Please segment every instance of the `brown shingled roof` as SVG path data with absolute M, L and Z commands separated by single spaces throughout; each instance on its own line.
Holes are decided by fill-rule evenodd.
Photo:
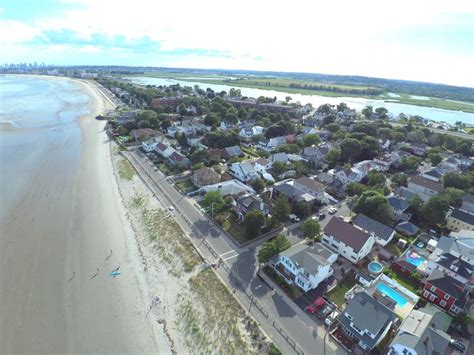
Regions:
M 419 176 L 414 176 L 410 178 L 409 182 L 411 182 L 415 184 L 435 191 L 440 192 L 443 190 L 443 185 L 437 182 L 430 180 L 418 175 Z
M 340 219 L 334 216 L 329 222 L 324 229 L 324 233 L 332 236 L 336 239 L 351 247 L 355 252 L 359 252 L 361 248 L 365 245 L 370 236 L 369 234 L 355 227 L 351 224 Z

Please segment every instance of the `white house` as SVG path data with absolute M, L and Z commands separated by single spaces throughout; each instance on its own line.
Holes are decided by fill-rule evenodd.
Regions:
M 248 139 L 253 137 L 254 136 L 263 134 L 264 130 L 264 128 L 260 126 L 254 126 L 252 127 L 242 128 L 239 133 L 239 135 L 241 138 Z
M 340 255 L 355 264 L 357 263 L 370 253 L 375 243 L 375 238 L 368 233 L 355 227 L 351 224 L 336 217 L 333 217 L 329 222 L 324 229 L 324 235 L 323 233 L 322 243 L 338 253 Z
M 256 171 L 262 174 L 267 172 L 268 169 L 271 169 L 272 165 L 273 164 L 271 160 L 263 158 L 260 158 L 256 160 L 251 162 L 253 165 Z
M 393 238 L 395 234 L 395 230 L 386 225 L 375 220 L 363 214 L 360 214 L 352 221 L 353 225 L 370 234 L 375 238 L 375 243 L 384 246 L 388 244 Z
M 158 143 L 154 138 L 147 140 L 142 142 L 142 147 L 145 151 L 149 153 L 154 151 Z
M 331 170 L 327 173 L 334 175 L 343 185 L 354 182 L 360 182 L 364 176 L 365 176 L 363 172 L 355 168 L 347 169 L 340 168 L 336 168 L 336 169 Z
M 379 157 L 374 158 L 374 163 L 375 163 L 379 166 L 379 170 L 384 171 L 388 171 L 391 166 L 396 164 L 400 162 L 401 160 L 400 156 L 396 153 L 394 152 L 392 153 L 387 153 L 377 156 Z
M 331 266 L 337 259 L 338 255 L 320 243 L 316 243 L 311 246 L 304 244 L 298 244 L 284 251 L 277 256 L 275 262 L 271 262 L 272 266 L 282 275 L 288 284 L 295 284 L 301 288 L 306 292 L 317 287 L 322 282 L 332 275 L 334 271 Z
M 169 158 L 175 151 L 175 149 L 168 145 L 161 142 L 155 146 L 155 150 L 157 154 L 158 154 L 164 158 Z
M 263 150 L 270 152 L 276 150 L 279 146 L 287 143 L 292 140 L 293 140 L 293 136 L 289 135 L 291 136 L 285 136 L 275 137 L 268 140 L 263 140 L 259 142 L 258 143 L 258 147 Z
M 245 162 L 241 162 L 233 163 L 229 169 L 230 174 L 237 178 L 239 180 L 243 182 L 246 182 L 257 178 L 258 174 L 253 164 L 247 161 L 243 161 Z

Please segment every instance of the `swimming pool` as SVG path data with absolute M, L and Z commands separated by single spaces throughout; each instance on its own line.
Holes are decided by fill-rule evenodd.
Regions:
M 407 262 L 417 267 L 418 267 L 426 261 L 426 258 L 413 251 L 409 251 L 405 256 Z
M 406 298 L 402 296 L 397 292 L 391 288 L 386 285 L 387 284 L 380 283 L 377 287 L 378 290 L 382 293 L 386 295 L 395 301 L 399 307 L 403 307 L 408 302 Z

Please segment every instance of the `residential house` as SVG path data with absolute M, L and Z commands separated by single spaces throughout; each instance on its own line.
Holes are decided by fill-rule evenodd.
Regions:
M 425 280 L 422 292 L 422 297 L 448 312 L 454 315 L 459 315 L 465 313 L 465 309 L 464 309 L 469 298 L 468 293 L 468 288 L 457 280 L 438 269 L 434 269 L 428 278 Z
M 470 194 L 468 194 L 464 196 L 462 200 L 462 204 L 461 209 L 469 213 L 474 213 L 474 195 Z
M 161 135 L 161 133 L 150 128 L 142 128 L 138 129 L 135 129 L 130 132 L 131 135 L 135 141 L 140 141 L 147 140 L 153 137 L 156 137 Z
M 468 231 L 464 231 L 460 232 L 452 232 L 450 236 L 442 236 L 439 240 L 434 251 L 429 255 L 426 270 L 429 275 L 433 270 L 438 269 L 449 276 L 452 277 L 462 284 L 466 284 L 471 290 L 474 289 L 474 233 L 471 231 L 471 238 L 466 237 Z
M 264 132 L 264 128 L 260 126 L 254 126 L 250 127 L 242 128 L 239 133 L 239 136 L 244 139 L 248 140 L 255 136 L 260 135 L 262 135 Z
M 418 156 L 424 156 L 427 152 L 429 148 L 429 147 L 427 144 L 423 143 L 412 143 L 410 146 L 412 153 Z
M 220 174 L 217 173 L 213 168 L 207 167 L 202 167 L 194 172 L 192 179 L 193 184 L 199 187 L 201 187 L 218 183 L 220 180 Z
M 162 136 L 157 136 L 144 141 L 142 141 L 142 147 L 147 153 L 155 151 L 157 144 L 164 141 L 164 137 Z
M 414 197 L 418 195 L 417 194 L 407 189 L 407 187 L 403 186 L 399 186 L 401 187 L 397 187 L 394 192 L 395 197 L 398 197 L 408 202 L 411 202 Z
M 364 176 L 362 172 L 357 169 L 353 168 L 348 169 L 340 168 L 336 168 L 334 169 L 329 171 L 330 175 L 331 173 L 344 185 L 345 185 L 349 183 L 360 182 Z
M 409 179 L 408 184 L 408 189 L 413 192 L 419 195 L 422 200 L 426 202 L 432 197 L 442 192 L 443 190 L 443 186 L 441 183 L 430 180 L 418 175 L 419 176 L 414 176 Z
M 389 348 L 388 355 L 409 355 L 407 354 L 420 355 L 447 354 L 448 346 L 450 342 L 451 336 L 446 333 L 452 319 L 448 315 L 429 305 L 417 310 L 412 310 L 409 315 L 405 318 L 396 335 L 390 344 Z
M 379 222 L 363 214 L 359 214 L 352 222 L 353 225 L 370 234 L 374 236 L 376 243 L 382 246 L 387 245 L 393 238 L 395 234 L 395 230 L 382 223 Z
M 396 315 L 365 292 L 360 292 L 355 294 L 353 299 L 350 300 L 344 310 L 337 319 L 338 324 L 345 334 L 359 342 L 357 343 L 363 350 L 368 352 L 375 348 L 385 337 L 391 328 L 396 318 Z
M 272 161 L 268 159 L 262 158 L 258 158 L 258 159 L 251 162 L 251 163 L 254 167 L 256 171 L 262 174 L 266 173 L 268 171 L 267 170 L 271 169 L 272 165 Z
M 315 134 L 319 131 L 314 127 L 312 126 L 303 126 L 303 136 L 306 135 L 311 134 Z
M 419 228 L 411 222 L 405 221 L 406 222 L 401 222 L 396 226 L 395 230 L 400 233 L 407 236 L 414 236 L 419 232 Z
M 411 217 L 411 215 L 405 211 L 410 207 L 410 203 L 406 200 L 402 198 L 395 196 L 391 196 L 387 198 L 391 215 L 391 219 L 397 222 L 400 220 L 409 220 Z
M 421 174 L 422 177 L 426 179 L 431 180 L 435 182 L 439 182 L 441 181 L 444 174 L 442 170 L 442 169 L 437 167 L 423 172 Z
M 227 155 L 227 152 L 224 150 L 226 149 L 210 149 L 209 151 L 208 149 L 209 156 L 214 159 L 221 160 L 226 159 Z
M 281 145 L 289 143 L 292 143 L 294 139 L 294 135 L 287 135 L 289 136 L 284 136 L 276 137 L 268 139 L 265 139 L 258 142 L 258 147 L 263 150 L 270 152 L 274 151 Z
M 301 155 L 303 159 L 315 163 L 320 163 L 324 162 L 328 153 L 329 149 L 328 147 L 316 147 L 313 146 L 309 147 L 305 147 L 303 150 Z
M 322 243 L 326 245 L 337 252 L 337 253 L 353 263 L 356 264 L 370 253 L 376 239 L 368 233 L 357 228 L 351 224 L 333 216 L 324 229 L 324 235 L 323 233 Z
M 175 151 L 169 156 L 168 160 L 172 165 L 182 167 L 190 167 L 192 164 L 190 160 L 187 157 L 180 153 L 176 151 Z
M 221 120 L 220 127 L 223 130 L 230 130 L 236 127 L 237 127 L 237 123 L 230 121 L 223 119 L 225 120 Z
M 238 179 L 243 182 L 247 182 L 255 179 L 259 177 L 258 173 L 255 169 L 254 165 L 252 164 L 248 161 L 243 161 L 245 162 L 241 162 L 233 163 L 229 169 L 230 174 L 237 178 Z
M 159 142 L 155 147 L 155 152 L 162 157 L 166 159 L 168 159 L 175 151 L 175 149 L 168 145 L 162 142 Z
M 265 216 L 269 214 L 270 210 L 268 205 L 259 197 L 251 194 L 247 194 L 237 199 L 234 208 L 235 211 L 238 216 L 239 220 L 243 221 L 247 213 L 252 210 L 258 210 L 262 212 Z
M 182 101 L 182 97 L 163 97 L 161 98 L 152 98 L 150 106 L 153 108 L 159 108 L 168 106 L 174 108 L 175 108 L 180 105 Z
M 273 198 L 282 195 L 286 196 L 292 204 L 304 201 L 310 205 L 317 204 L 328 203 L 328 198 L 324 190 L 324 185 L 308 177 L 302 177 L 295 180 L 284 181 L 277 183 L 273 186 Z
M 385 151 L 389 150 L 391 142 L 390 139 L 380 139 L 378 140 L 380 148 Z
M 382 154 L 375 158 L 374 159 L 374 163 L 375 163 L 379 166 L 378 170 L 384 171 L 388 171 L 389 170 L 391 166 L 395 166 L 400 163 L 401 159 L 399 154 L 395 152 L 391 152 L 393 153 L 388 153 Z
M 230 146 L 232 147 L 228 147 L 224 148 L 225 152 L 225 156 L 227 160 L 228 159 L 234 157 L 240 157 L 244 156 L 244 154 L 240 148 L 239 146 Z
M 380 166 L 377 164 L 372 160 L 365 160 L 355 164 L 352 170 L 355 171 L 359 172 L 360 175 L 361 173 L 362 178 L 366 176 L 369 172 L 374 170 L 376 171 L 380 170 Z
M 338 255 L 320 243 L 314 243 L 313 245 L 299 244 L 295 245 L 288 249 L 282 252 L 275 258 L 271 262 L 274 269 L 283 276 L 285 281 L 290 285 L 294 284 L 300 287 L 306 292 L 315 288 L 332 275 L 334 270 L 331 266 L 337 259 Z
M 463 210 L 459 209 L 455 209 L 451 211 L 447 214 L 446 222 L 447 228 L 453 231 L 458 232 L 461 230 L 465 230 L 474 231 L 474 214 L 468 213 Z
M 238 196 L 244 194 L 256 194 L 255 190 L 249 186 L 235 179 L 230 180 L 222 181 L 216 184 L 204 186 L 200 190 L 201 193 L 206 193 L 210 191 L 217 191 L 223 196 Z
M 286 164 L 289 160 L 287 153 L 283 152 L 279 153 L 272 154 L 270 158 L 272 162 L 272 164 L 276 162 L 282 162 Z

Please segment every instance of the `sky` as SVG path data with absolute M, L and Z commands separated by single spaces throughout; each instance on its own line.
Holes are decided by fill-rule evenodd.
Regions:
M 474 87 L 474 0 L 390 0 L 303 0 L 242 0 L 236 1 L 198 0 L 0 0 L 0 64 L 24 62 L 42 62 L 59 65 L 118 65 L 309 72 L 329 74 L 356 75 L 432 82 Z

